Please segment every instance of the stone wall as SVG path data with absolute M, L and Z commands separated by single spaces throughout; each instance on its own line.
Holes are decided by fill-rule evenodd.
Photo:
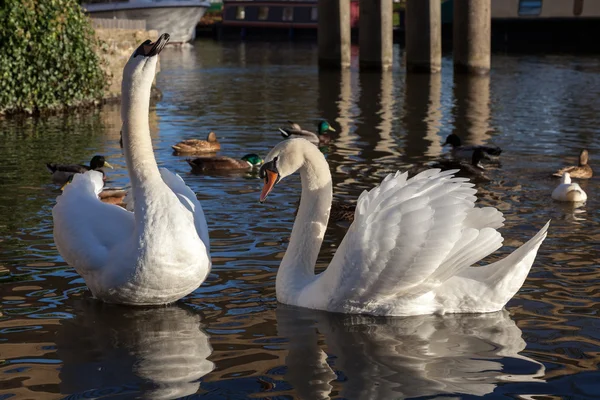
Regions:
M 120 100 L 121 94 L 122 71 L 126 63 L 133 52 L 141 43 L 148 39 L 154 41 L 158 39 L 158 32 L 154 30 L 112 29 L 108 29 L 97 27 L 95 29 L 97 39 L 101 40 L 101 46 L 96 50 L 101 59 L 102 67 L 108 78 L 108 83 L 104 100 L 107 102 L 115 102 Z M 157 71 L 161 68 L 158 64 Z

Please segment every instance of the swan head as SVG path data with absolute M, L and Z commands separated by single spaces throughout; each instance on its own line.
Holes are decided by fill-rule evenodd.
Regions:
M 261 203 L 265 201 L 268 195 L 276 184 L 282 179 L 292 174 L 302 167 L 305 162 L 305 151 L 310 150 L 314 150 L 321 154 L 318 148 L 305 139 L 301 138 L 295 138 L 281 142 L 272 149 L 266 157 L 262 166 L 259 171 L 259 177 L 264 180 L 264 185 L 259 200 Z
M 443 146 L 450 145 L 454 148 L 454 147 L 458 147 L 462 144 L 461 140 L 458 135 L 457 135 L 453 133 L 453 134 L 448 135 L 444 144 L 443 145 Z
M 570 184 L 571 182 L 571 178 L 569 173 L 567 172 L 565 172 L 562 177 L 561 182 L 561 184 Z
M 320 135 L 324 134 L 329 131 L 335 132 L 335 129 L 332 127 L 331 126 L 328 121 L 324 120 L 323 120 L 318 123 L 317 130 L 318 134 Z
M 131 89 L 144 84 L 150 85 L 154 79 L 158 57 L 156 57 L 164 48 L 169 41 L 170 35 L 164 32 L 154 43 L 148 40 L 141 44 L 133 53 L 124 67 L 122 89 L 123 93 L 127 93 Z

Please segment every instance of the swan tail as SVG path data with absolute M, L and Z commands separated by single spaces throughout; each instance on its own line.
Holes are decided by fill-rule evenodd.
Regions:
M 450 279 L 443 288 L 445 293 L 455 296 L 462 292 L 464 296 L 463 303 L 472 302 L 472 312 L 490 312 L 500 310 L 520 289 L 529 273 L 541 244 L 545 240 L 550 223 L 549 220 L 538 233 L 527 242 L 503 259 L 483 267 L 471 267 L 464 270 L 456 276 Z

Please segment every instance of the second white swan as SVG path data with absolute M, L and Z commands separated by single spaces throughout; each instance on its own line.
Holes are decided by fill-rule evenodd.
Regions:
M 259 201 L 264 201 L 276 183 L 299 170 L 302 184 L 301 201 L 288 248 L 276 276 L 276 295 L 280 302 L 301 307 L 338 312 L 393 316 L 402 316 L 438 313 L 476 313 L 499 311 L 512 298 L 525 281 L 540 246 L 546 236 L 549 222 L 531 239 L 504 259 L 482 267 L 472 265 L 501 247 L 503 239 L 496 229 L 503 226 L 503 214 L 493 207 L 475 208 L 476 191 L 467 179 L 453 177 L 454 171 L 427 170 L 409 179 L 407 173 L 390 175 L 377 187 L 362 194 L 358 200 L 354 220 L 327 269 L 315 276 L 315 264 L 327 225 L 332 198 L 332 181 L 327 162 L 318 148 L 304 139 L 297 138 L 281 142 L 269 153 L 259 173 L 265 182 Z
M 122 135 L 124 152 L 131 182 L 131 193 L 135 200 L 133 213 L 118 206 L 102 203 L 98 197 L 103 185 L 101 173 L 93 171 L 77 175 L 59 198 L 53 210 L 55 243 L 61 255 L 84 279 L 94 296 L 106 302 L 136 305 L 154 305 L 171 303 L 195 290 L 205 279 L 210 269 L 208 229 L 202 208 L 194 193 L 179 176 L 157 166 L 153 151 L 148 122 L 150 91 L 155 72 L 158 55 L 170 39 L 168 34 L 162 34 L 154 44 L 147 40 L 131 56 L 123 70 L 122 97 Z

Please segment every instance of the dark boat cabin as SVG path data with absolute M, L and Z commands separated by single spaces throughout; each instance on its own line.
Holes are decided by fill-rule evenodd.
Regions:
M 318 17 L 317 0 L 295 0 L 263 1 L 252 0 L 240 1 L 225 0 L 223 3 L 223 25 L 228 26 L 248 27 L 297 28 L 317 29 Z M 351 1 L 351 27 L 357 27 L 358 23 L 358 1 Z

